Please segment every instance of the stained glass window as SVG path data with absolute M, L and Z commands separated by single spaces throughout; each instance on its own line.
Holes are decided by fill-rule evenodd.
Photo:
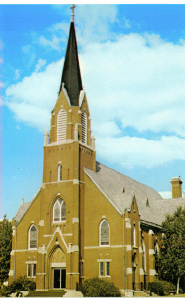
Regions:
M 37 227 L 36 229 L 35 225 L 32 225 L 29 231 L 29 247 L 30 249 L 37 248 Z
M 103 220 L 101 223 L 100 230 L 100 241 L 101 245 L 109 245 L 109 225 L 107 220 Z
M 66 207 L 65 202 L 61 199 L 59 197 L 55 203 L 53 209 L 53 220 L 56 221 L 65 221 L 66 219 Z

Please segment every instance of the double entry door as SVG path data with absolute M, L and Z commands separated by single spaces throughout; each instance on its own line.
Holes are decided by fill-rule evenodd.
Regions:
M 60 268 L 56 268 L 58 269 L 53 269 L 53 288 L 56 289 L 61 289 L 66 288 L 66 269 Z

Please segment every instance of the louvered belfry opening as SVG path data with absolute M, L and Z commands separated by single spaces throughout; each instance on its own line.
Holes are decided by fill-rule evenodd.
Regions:
M 87 117 L 85 112 L 83 112 L 81 117 L 82 131 L 82 142 L 85 143 L 86 143 L 87 137 Z
M 67 119 L 67 115 L 66 111 L 62 108 L 62 110 L 61 108 L 58 114 L 57 129 L 57 141 L 66 140 L 66 131 Z

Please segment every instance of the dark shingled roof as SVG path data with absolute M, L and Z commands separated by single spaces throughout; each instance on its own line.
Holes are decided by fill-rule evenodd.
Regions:
M 81 90 L 83 89 L 82 84 L 80 69 L 78 57 L 78 53 L 76 37 L 75 30 L 74 22 L 71 22 L 69 36 L 67 48 L 65 58 L 62 76 L 60 88 L 60 92 L 62 88 L 62 83 L 64 83 L 64 87 L 67 91 L 71 104 L 71 105 L 75 106 L 79 106 L 79 95 Z

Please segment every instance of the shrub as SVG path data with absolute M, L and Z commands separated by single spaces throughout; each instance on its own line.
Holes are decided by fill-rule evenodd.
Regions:
M 157 281 L 150 283 L 149 288 L 150 292 L 152 292 L 156 293 L 156 294 L 161 296 L 165 295 L 169 295 L 170 293 L 170 292 L 174 291 L 175 293 L 176 289 L 175 285 L 169 282 L 160 280 L 157 280 Z
M 10 286 L 4 286 L 2 290 L 2 296 L 6 297 L 10 296 L 11 293 L 14 293 L 22 291 L 30 291 L 35 290 L 36 287 L 35 282 L 34 282 L 30 280 L 25 276 L 21 277 L 20 277 L 13 282 L 12 283 Z
M 114 284 L 113 282 L 110 282 L 104 279 L 101 279 L 97 277 L 94 277 L 94 278 L 86 280 L 85 280 L 80 289 L 85 297 L 121 297 L 121 294 L 119 290 Z

